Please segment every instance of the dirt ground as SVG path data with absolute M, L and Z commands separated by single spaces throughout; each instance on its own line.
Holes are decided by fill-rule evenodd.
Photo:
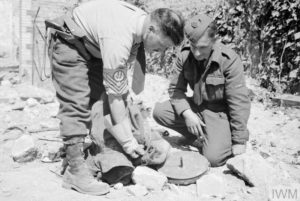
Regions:
M 111 193 L 100 197 L 81 194 L 74 191 L 63 189 L 61 186 L 61 178 L 51 171 L 60 166 L 60 162 L 54 163 L 48 163 L 40 162 L 44 151 L 58 148 L 61 144 L 59 141 L 58 121 L 55 117 L 59 104 L 55 101 L 32 103 L 23 99 L 17 101 L 11 101 L 16 96 L 20 96 L 19 91 L 14 95 L 15 86 L 5 86 L 7 102 L 2 99 L 0 106 L 0 201 L 66 201 L 71 200 L 75 201 L 88 200 L 92 201 L 113 200 L 197 200 L 195 184 L 181 187 L 173 185 L 169 185 L 165 190 L 157 192 L 151 192 L 144 196 L 133 196 L 128 193 L 125 187 L 119 190 L 111 189 Z M 251 114 L 248 126 L 250 133 L 250 139 L 248 145 L 248 149 L 260 153 L 266 161 L 282 175 L 284 175 L 284 182 L 296 183 L 300 183 L 300 109 L 295 108 L 273 107 L 264 97 L 264 90 L 256 86 L 254 80 L 247 80 L 248 86 L 256 95 L 252 101 Z M 15 139 L 20 136 L 20 131 L 16 130 L 7 131 L 6 129 L 15 126 L 25 126 L 35 140 L 39 151 L 38 157 L 34 161 L 25 163 L 19 163 L 12 161 L 11 152 Z M 207 198 L 206 200 L 268 200 L 257 192 L 262 189 L 257 189 L 246 186 L 244 182 L 238 178 L 232 175 L 226 175 L 226 193 L 224 197 Z M 133 98 L 143 100 L 147 106 L 152 107 L 156 101 L 161 101 L 167 98 L 167 91 L 168 81 L 163 78 L 152 75 L 147 75 L 146 80 L 146 88 L 144 93 Z M 211 172 L 222 173 L 226 168 L 225 166 L 218 168 L 211 168 Z M 148 120 L 153 128 L 160 127 L 151 119 Z M 11 108 L 16 107 L 16 103 L 20 105 L 25 104 L 25 106 L 18 106 L 22 109 Z M 171 135 L 176 135 L 176 134 L 170 131 Z M 5 88 L 1 88 L 2 92 Z

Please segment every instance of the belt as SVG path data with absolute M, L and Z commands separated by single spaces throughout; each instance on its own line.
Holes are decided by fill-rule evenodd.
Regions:
M 83 40 L 86 36 L 84 32 L 76 23 L 73 19 L 71 13 L 69 13 L 57 18 L 56 18 L 52 20 L 46 20 L 45 22 L 47 33 L 47 37 L 50 42 L 50 49 L 53 44 L 53 41 L 50 41 L 55 37 L 53 36 L 57 36 L 61 38 L 65 41 L 74 46 L 78 51 L 86 60 L 90 60 L 91 59 L 91 55 L 90 54 L 86 49 L 84 45 Z M 51 60 L 51 56 L 50 54 L 50 58 Z

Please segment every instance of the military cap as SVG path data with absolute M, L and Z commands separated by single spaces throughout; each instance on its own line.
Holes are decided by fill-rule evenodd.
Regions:
M 204 14 L 199 14 L 195 16 L 188 20 L 187 21 L 184 28 L 185 33 L 187 37 L 192 43 L 196 43 L 201 37 L 213 21 L 214 20 L 210 17 Z

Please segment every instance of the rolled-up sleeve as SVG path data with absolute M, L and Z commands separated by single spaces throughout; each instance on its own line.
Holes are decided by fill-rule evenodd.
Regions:
M 127 93 L 129 88 L 128 84 L 127 71 L 127 66 L 126 64 L 129 58 L 132 44 L 131 41 L 119 39 L 109 38 L 102 38 L 99 43 L 101 51 L 101 55 L 103 62 L 103 83 L 107 94 L 110 95 L 120 96 Z
M 177 114 L 180 115 L 186 110 L 191 108 L 187 99 L 187 97 L 185 93 L 187 90 L 187 81 L 184 77 L 183 64 L 183 55 L 179 54 L 177 59 L 174 65 L 175 71 L 175 72 L 171 80 L 168 91 L 169 93 L 171 103 L 173 106 Z
M 225 96 L 228 107 L 229 108 L 230 124 L 232 131 L 232 139 L 233 143 L 245 143 L 249 138 L 249 132 L 247 128 L 247 123 L 249 118 L 250 112 L 250 101 L 248 95 L 248 91 L 245 83 L 245 79 L 243 71 L 243 66 L 240 58 L 237 56 L 235 57 L 224 71 L 225 79 L 226 79 L 225 84 Z

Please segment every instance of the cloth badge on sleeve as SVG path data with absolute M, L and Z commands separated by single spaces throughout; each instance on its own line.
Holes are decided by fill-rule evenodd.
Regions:
M 104 85 L 106 89 L 107 94 L 111 94 L 120 95 L 125 94 L 128 90 L 127 72 L 126 68 L 119 68 L 117 69 L 104 69 Z

